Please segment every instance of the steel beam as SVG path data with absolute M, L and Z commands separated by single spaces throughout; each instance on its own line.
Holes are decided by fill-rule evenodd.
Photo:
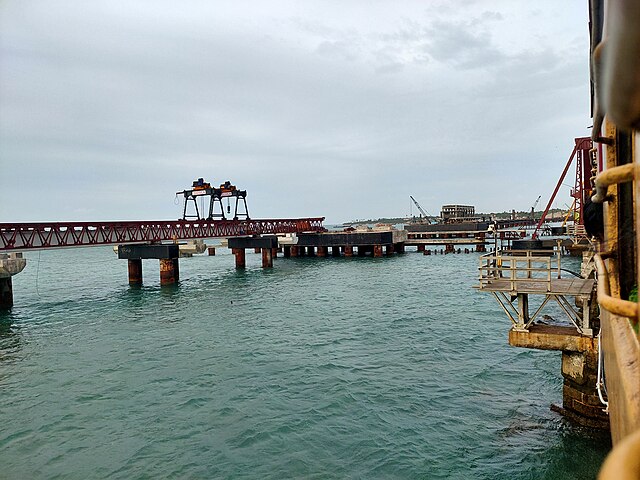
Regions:
M 204 238 L 235 237 L 257 235 L 311 232 L 324 231 L 323 223 L 324 217 L 318 218 L 247 220 L 144 221 L 110 222 L 50 222 L 28 223 L 0 223 L 0 251 L 64 248 L 83 246 L 143 243 Z

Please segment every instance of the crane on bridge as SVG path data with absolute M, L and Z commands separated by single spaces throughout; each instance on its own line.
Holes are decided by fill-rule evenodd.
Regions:
M 222 199 L 227 197 L 227 213 L 231 214 L 231 206 L 229 202 L 231 198 L 235 198 L 235 210 L 233 220 L 237 220 L 242 217 L 247 220 L 250 220 L 246 200 L 246 191 L 237 189 L 230 181 L 226 181 L 217 188 L 202 178 L 199 178 L 192 183 L 192 187 L 176 193 L 176 195 L 184 195 L 183 220 L 199 220 L 204 219 L 208 220 L 219 219 L 226 220 Z M 198 209 L 197 198 L 206 196 L 210 197 L 208 210 L 208 214 L 202 219 Z M 194 207 L 195 213 L 187 214 L 188 206 L 191 201 Z M 238 210 L 240 200 L 244 206 L 244 212 Z M 216 205 L 219 205 L 220 213 L 216 213 Z
M 415 205 L 419 211 L 421 215 L 421 219 L 422 217 L 430 223 L 437 223 L 437 220 L 426 212 L 412 195 L 410 195 L 410 198 Z

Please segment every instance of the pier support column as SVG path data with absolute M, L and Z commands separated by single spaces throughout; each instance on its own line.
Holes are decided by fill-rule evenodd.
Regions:
M 477 244 L 476 247 L 475 251 L 478 252 L 486 252 L 486 246 L 483 244 Z
M 529 311 L 528 294 L 524 293 L 517 293 L 518 317 L 518 323 L 517 327 L 523 330 L 529 319 Z
M 353 246 L 345 246 L 344 249 L 344 253 L 345 257 L 352 257 L 353 255 Z
M 308 246 L 306 250 L 306 254 L 311 257 L 316 256 L 315 249 L 316 248 L 312 246 Z
M 423 253 L 423 255 L 431 255 L 431 250 L 425 250 Z
M 160 261 L 160 285 L 171 285 L 177 283 L 179 280 L 179 263 L 178 258 L 161 258 Z
M 246 262 L 245 249 L 243 248 L 234 248 L 233 247 L 232 252 L 235 257 L 235 265 L 237 269 L 242 269 L 246 267 Z
M 361 257 L 365 256 L 367 251 L 368 247 L 363 245 L 358 245 L 357 247 L 358 253 L 356 254 L 360 257 Z
M 0 254 L 0 270 L 3 276 L 0 279 L 0 309 L 10 309 L 13 305 L 13 299 L 12 276 L 21 272 L 26 266 L 26 259 L 23 258 L 22 253 L 11 253 L 9 254 Z
M 393 254 L 395 250 L 393 244 L 390 244 L 385 246 L 386 250 L 386 255 L 389 256 Z
M 142 259 L 128 259 L 128 271 L 129 285 L 135 286 L 138 285 L 142 285 L 143 281 L 142 266 Z
M 339 257 L 340 255 L 340 247 L 334 246 L 333 245 L 331 252 L 333 257 Z
M 293 255 L 291 255 L 292 247 L 287 245 L 286 245 L 284 246 L 283 247 L 283 254 L 284 258 L 289 258 Z
M 597 355 L 596 350 L 582 352 L 562 351 L 563 400 L 563 409 L 553 406 L 552 409 L 561 413 L 581 425 L 593 428 L 607 429 L 609 425 L 608 415 L 603 411 L 604 407 L 599 400 L 595 386 L 597 379 Z
M 265 268 L 272 268 L 273 266 L 273 249 L 271 248 L 263 248 L 262 251 L 262 267 Z
M 404 254 L 405 252 L 405 243 L 402 242 L 400 243 L 395 244 L 395 246 L 394 250 L 399 254 Z
M 426 247 L 426 245 L 424 244 L 418 244 L 417 247 L 417 252 L 424 252 Z
M 13 296 L 12 283 L 12 279 L 9 275 L 9 277 L 0 277 L 0 309 L 7 309 L 13 307 Z
M 454 244 L 446 244 L 444 253 L 446 254 L 451 253 L 455 253 L 455 249 Z
M 291 257 L 297 257 L 299 252 L 299 247 L 292 245 L 290 248 L 290 253 Z
M 278 247 L 273 247 L 272 250 L 272 259 L 278 258 L 277 257 L 278 251 Z
M 261 248 L 259 247 L 255 247 L 254 249 L 254 253 L 256 254 L 260 254 L 261 252 Z
M 324 246 L 321 246 L 317 247 L 317 256 L 320 257 L 326 257 L 328 252 L 328 247 Z
M 377 258 L 382 257 L 383 255 L 383 246 L 381 245 L 374 245 L 373 248 L 373 256 Z
M 216 252 L 216 251 L 215 247 L 208 247 L 208 255 L 211 256 L 215 256 Z

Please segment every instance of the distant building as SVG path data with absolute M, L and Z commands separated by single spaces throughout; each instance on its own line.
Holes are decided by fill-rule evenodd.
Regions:
M 455 222 L 459 221 L 475 219 L 475 207 L 467 205 L 442 205 L 441 215 L 442 221 L 446 223 L 449 222 Z

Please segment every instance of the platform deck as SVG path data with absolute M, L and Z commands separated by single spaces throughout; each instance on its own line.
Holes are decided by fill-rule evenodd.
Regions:
M 483 279 L 482 284 L 473 287 L 483 291 L 498 292 L 506 292 L 532 294 L 570 295 L 575 296 L 590 295 L 594 285 L 594 279 L 569 278 L 565 279 L 553 279 L 549 282 L 545 279 L 530 280 L 528 279 L 517 279 L 515 282 L 515 291 L 512 287 L 513 281 L 507 278 L 497 278 L 493 279 Z

